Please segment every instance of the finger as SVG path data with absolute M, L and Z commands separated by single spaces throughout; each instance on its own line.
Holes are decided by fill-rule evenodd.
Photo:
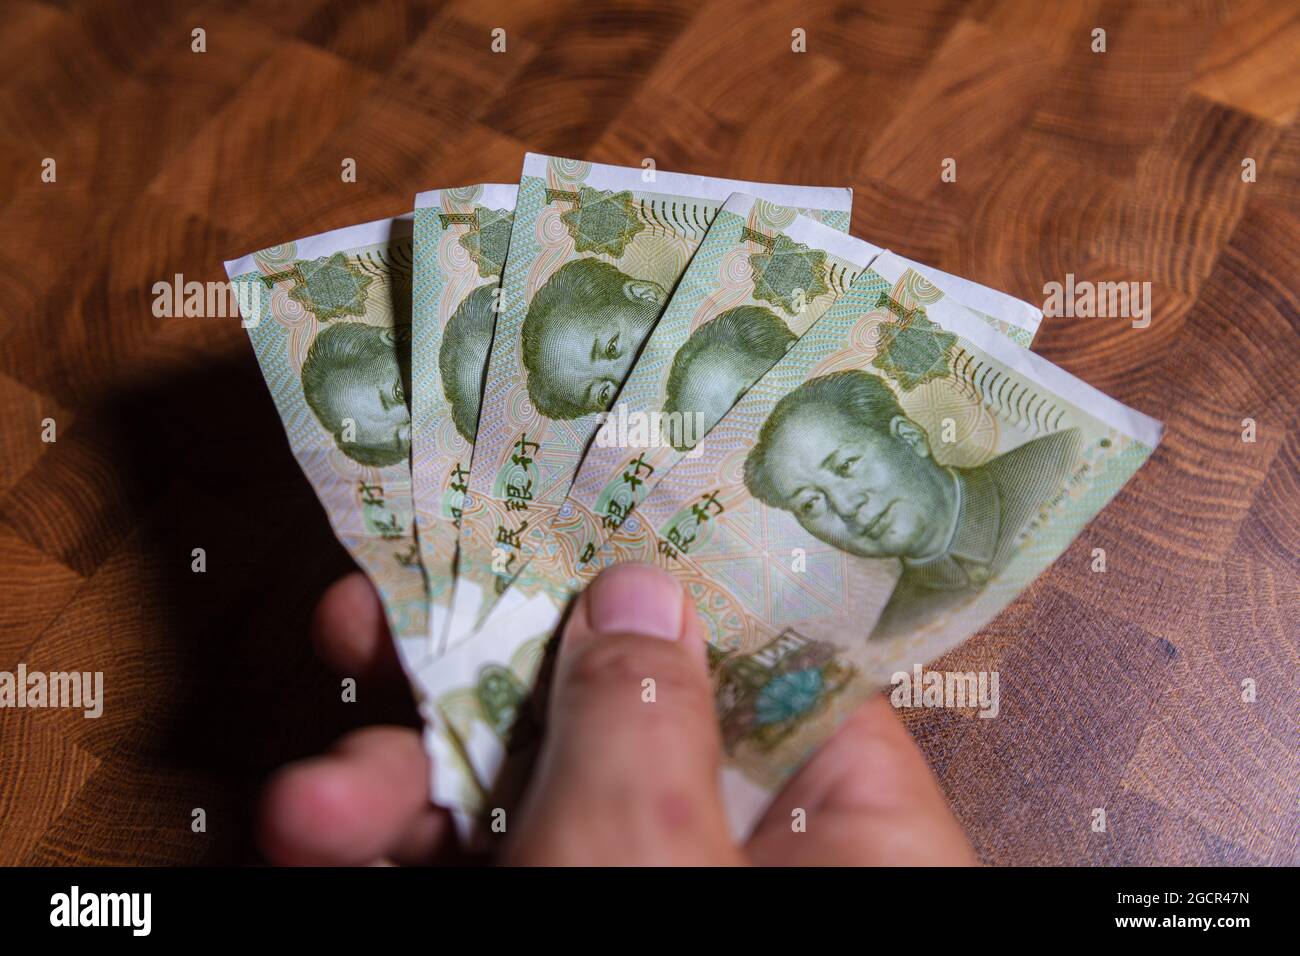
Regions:
M 884 696 L 876 696 L 859 707 L 782 790 L 756 828 L 746 847 L 753 861 L 762 865 L 970 865 L 976 862 L 973 851 L 922 754 Z
M 387 858 L 402 862 L 428 862 L 451 838 L 449 813 L 428 802 L 430 765 L 417 732 L 406 728 L 371 727 L 348 734 L 330 754 L 293 763 L 273 776 L 262 798 L 259 826 L 261 847 L 269 860 L 282 865 L 363 865 Z
M 741 861 L 729 836 L 718 792 L 720 745 L 700 625 L 676 581 L 666 573 L 645 565 L 624 565 L 605 570 L 578 600 L 561 639 L 546 730 L 537 772 L 506 853 L 506 862 L 562 864 L 721 864 Z
M 333 584 L 322 596 L 315 610 L 312 625 L 313 642 L 320 657 L 336 672 L 351 676 L 396 679 L 401 677 L 401 668 L 379 596 L 369 579 L 360 572 L 352 572 Z

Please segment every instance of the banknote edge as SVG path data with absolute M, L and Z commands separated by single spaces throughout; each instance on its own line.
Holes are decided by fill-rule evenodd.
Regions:
M 1043 386 L 1105 424 L 1141 442 L 1153 451 L 1159 443 L 1165 427 L 1161 422 L 1109 396 L 1039 355 L 1017 344 L 980 319 L 954 295 L 925 306 L 930 318 L 995 359 Z M 870 268 L 887 281 L 896 282 L 909 267 L 903 258 L 892 253 L 884 253 Z
M 644 192 L 662 192 L 722 203 L 733 193 L 746 193 L 779 205 L 815 209 L 830 212 L 851 212 L 853 190 L 849 187 L 815 186 L 757 183 L 653 169 L 653 180 L 644 180 L 644 174 L 652 171 L 639 167 L 626 167 L 590 162 L 591 169 L 584 181 L 590 188 L 620 190 L 629 189 Z M 530 152 L 525 156 L 521 180 L 528 177 L 544 179 L 548 162 L 552 159 L 579 162 L 565 158 Z
M 966 307 L 1011 322 L 1035 336 L 1044 317 L 1041 309 L 1026 301 L 1003 291 L 968 278 L 943 271 L 934 266 L 891 253 L 938 286 L 946 295 L 950 295 Z
M 403 238 L 409 238 L 413 233 L 414 212 L 408 212 L 395 216 L 340 228 L 278 244 L 287 245 L 290 241 L 296 246 L 297 258 L 308 260 L 355 248 L 360 248 Z M 246 274 L 260 271 L 255 257 L 266 249 L 275 248 L 275 244 L 224 262 L 227 274 L 232 280 Z
M 793 241 L 818 248 L 837 258 L 853 264 L 859 268 L 866 268 L 884 249 L 862 238 L 853 236 L 799 212 L 789 225 L 779 230 Z M 730 195 L 719 211 L 726 212 L 745 220 L 759 198 L 751 193 L 737 192 Z
M 494 183 L 482 183 L 463 188 L 482 188 L 482 193 L 475 203 L 480 206 L 495 207 L 507 201 L 513 206 L 518 188 L 518 184 Z M 459 187 L 444 187 L 415 194 L 413 208 L 417 210 L 439 206 L 442 194 L 453 190 Z

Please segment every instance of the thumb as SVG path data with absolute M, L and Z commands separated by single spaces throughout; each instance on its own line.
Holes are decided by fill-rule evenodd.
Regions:
M 534 781 L 520 811 L 521 825 L 513 833 L 504 859 L 512 863 L 559 865 L 641 864 L 656 865 L 740 863 L 740 853 L 730 838 L 718 791 L 720 746 L 704 643 L 697 618 L 674 577 L 647 565 L 619 565 L 604 571 L 577 600 L 561 640 L 552 688 L 547 729 Z

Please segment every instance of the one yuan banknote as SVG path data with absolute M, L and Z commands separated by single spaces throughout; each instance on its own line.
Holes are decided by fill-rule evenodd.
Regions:
M 1163 428 L 1022 347 L 897 258 L 882 254 L 820 317 L 609 535 L 589 561 L 568 557 L 566 585 L 543 588 L 441 658 L 430 691 L 476 778 L 493 789 L 493 801 L 510 799 L 512 768 L 526 761 L 537 727 L 528 708 L 543 653 L 568 601 L 603 567 L 628 561 L 653 562 L 678 577 L 705 625 L 725 757 L 723 792 L 735 831 L 745 833 L 777 790 L 856 705 L 888 683 L 893 674 L 930 661 L 977 632 L 1046 569 L 1139 468 L 1159 442 Z M 467 818 L 487 805 L 461 807 Z
M 420 193 L 415 198 L 411 354 L 412 473 L 419 547 L 429 588 L 431 641 L 440 640 L 450 606 L 463 498 L 467 489 L 486 364 L 499 304 L 500 277 L 509 244 L 517 186 L 490 184 Z
M 586 448 L 668 298 L 722 204 L 734 192 L 748 192 L 768 202 L 798 209 L 846 232 L 852 203 L 849 189 L 758 184 L 588 163 L 529 153 L 525 159 L 501 291 L 501 306 L 491 344 L 468 485 L 463 501 L 457 575 L 444 646 L 453 646 L 471 633 L 521 566 L 522 538 L 534 524 L 546 523 L 561 505 Z
M 340 542 L 376 586 L 404 665 L 411 675 L 428 651 L 428 607 L 426 583 L 414 526 L 411 470 L 410 355 L 412 253 L 412 220 L 410 215 L 353 226 L 275 246 L 226 263 L 255 354 L 296 459 L 316 493 Z
M 428 669 L 434 665 L 452 596 L 462 503 L 467 484 L 488 352 L 499 306 L 500 277 L 509 244 L 517 185 L 486 184 L 424 192 L 415 196 L 411 333 L 411 463 L 417 536 L 428 589 L 428 655 L 412 662 L 408 672 L 425 724 L 424 743 L 442 772 L 441 785 L 456 792 L 445 801 L 454 807 L 471 801 L 478 792 L 477 782 L 437 708 L 430 705 L 426 692 Z
M 793 211 L 738 192 L 729 198 L 714 220 L 608 412 L 598 416 L 600 424 L 560 509 L 533 519 L 520 547 L 520 571 L 492 610 L 503 614 L 549 582 L 567 580 L 554 566 L 571 565 L 575 558 L 589 559 L 611 531 L 617 528 L 683 454 L 691 454 L 694 447 L 732 406 L 852 284 L 862 270 L 884 253 L 899 267 L 915 269 L 930 282 L 933 296 L 946 291 L 961 303 L 977 302 L 976 314 L 1015 341 L 1028 345 L 1041 320 L 1041 312 L 1021 300 L 891 254 Z

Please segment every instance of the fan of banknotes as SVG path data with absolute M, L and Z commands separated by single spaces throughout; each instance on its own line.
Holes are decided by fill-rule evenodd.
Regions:
M 253 347 L 294 452 L 341 541 L 376 585 L 426 723 L 425 740 L 436 765 L 431 795 L 469 829 L 489 811 L 536 733 L 534 681 L 567 604 L 600 569 L 619 562 L 651 562 L 677 576 L 705 626 L 724 752 L 723 793 L 737 833 L 751 824 L 776 788 L 862 699 L 977 632 L 1045 569 L 1153 452 L 1163 428 L 1029 351 L 1042 314 L 1032 305 L 848 236 L 852 190 L 740 182 L 528 154 L 519 184 L 449 188 L 418 194 L 413 213 L 288 242 L 226 264 Z

